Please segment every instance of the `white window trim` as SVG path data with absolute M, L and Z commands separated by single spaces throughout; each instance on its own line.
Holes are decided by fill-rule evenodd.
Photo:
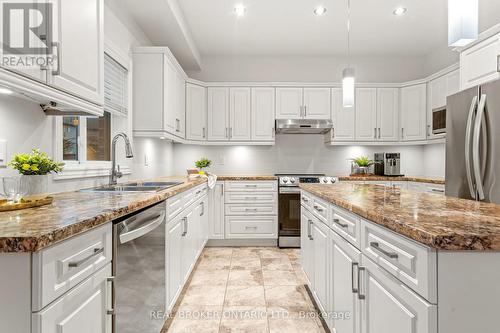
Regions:
M 111 166 L 111 161 L 86 161 L 86 136 L 79 137 L 79 161 L 63 161 L 63 117 L 57 116 L 53 120 L 54 146 L 54 155 L 55 160 L 65 162 L 64 170 L 59 173 L 53 175 L 53 180 L 63 180 L 83 178 L 109 177 Z M 132 63 L 130 55 L 124 53 L 110 41 L 105 39 L 105 52 L 122 65 L 128 72 L 128 86 L 129 92 L 128 97 L 127 134 L 132 142 L 134 140 L 131 134 L 132 124 L 132 95 L 131 91 L 132 87 Z M 120 166 L 122 174 L 127 175 L 132 173 L 131 168 L 126 165 Z M 80 117 L 80 127 L 86 129 L 86 117 Z M 111 133 L 115 132 L 113 125 L 113 121 L 111 121 Z

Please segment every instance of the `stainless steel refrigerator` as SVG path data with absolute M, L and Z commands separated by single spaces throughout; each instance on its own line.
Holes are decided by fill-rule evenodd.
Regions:
M 500 180 L 500 81 L 494 81 L 489 83 L 462 91 L 447 98 L 446 123 L 446 195 L 475 200 L 500 204 L 500 184 L 496 183 Z

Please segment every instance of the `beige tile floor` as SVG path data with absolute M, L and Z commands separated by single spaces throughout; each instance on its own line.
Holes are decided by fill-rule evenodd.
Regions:
M 168 333 L 263 333 L 316 333 L 325 332 L 321 322 L 317 317 L 314 306 L 305 287 L 305 276 L 300 266 L 298 249 L 282 249 L 267 247 L 239 247 L 229 248 L 211 247 L 204 250 L 195 269 L 173 316 L 166 324 L 164 331 Z

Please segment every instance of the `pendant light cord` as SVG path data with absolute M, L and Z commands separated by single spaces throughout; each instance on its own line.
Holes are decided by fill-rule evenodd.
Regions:
M 347 0 L 347 50 L 348 64 L 348 68 L 350 68 L 350 38 L 351 22 L 350 18 L 351 12 L 351 0 Z

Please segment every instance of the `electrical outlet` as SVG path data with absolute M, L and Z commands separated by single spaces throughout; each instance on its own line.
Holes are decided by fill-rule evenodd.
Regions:
M 145 154 L 144 157 L 144 166 L 147 166 L 145 167 L 149 166 L 149 158 L 147 154 Z
M 221 156 L 218 156 L 217 164 L 220 165 L 224 165 L 225 163 L 225 156 L 223 155 L 219 155 Z
M 0 138 L 0 167 L 5 167 L 7 164 L 7 141 L 5 140 L 1 140 Z

